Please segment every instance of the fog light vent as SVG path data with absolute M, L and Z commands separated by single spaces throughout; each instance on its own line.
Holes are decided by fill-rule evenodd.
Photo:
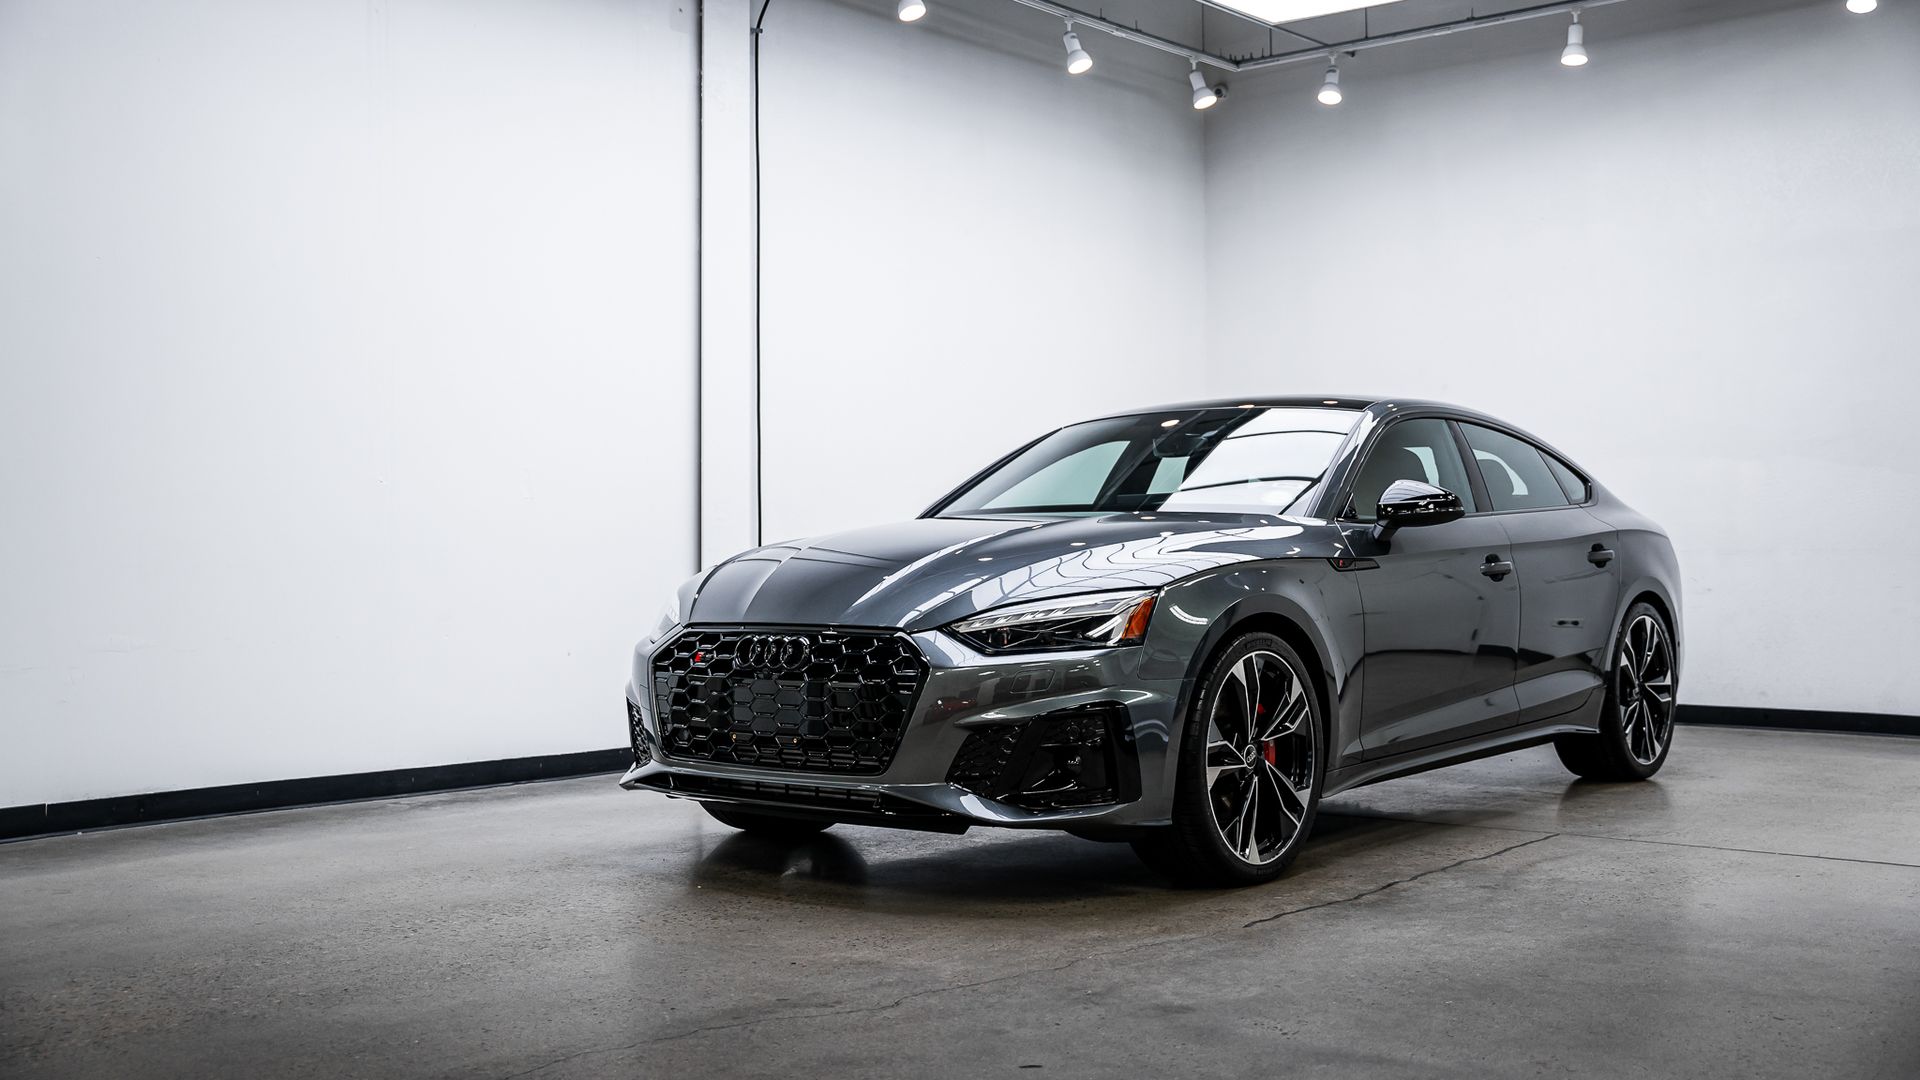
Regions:
M 983 727 L 970 733 L 949 770 L 948 781 L 984 797 L 1031 809 L 1059 809 L 1127 802 L 1139 796 L 1138 766 L 1127 709 L 1118 703 L 1099 703 L 1046 714 L 1024 722 Z
M 629 698 L 627 703 L 632 751 L 635 765 L 644 765 L 649 763 L 652 759 L 642 714 L 637 704 Z

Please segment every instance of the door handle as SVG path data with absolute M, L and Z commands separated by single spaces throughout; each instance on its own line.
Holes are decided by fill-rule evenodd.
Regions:
M 1501 581 L 1515 569 L 1510 561 L 1501 560 L 1496 554 L 1488 554 L 1485 562 L 1480 569 L 1481 573 L 1495 581 Z
M 1595 543 L 1587 556 L 1588 561 L 1597 567 L 1605 567 L 1615 556 L 1615 552 L 1611 549 L 1607 548 L 1600 544 Z

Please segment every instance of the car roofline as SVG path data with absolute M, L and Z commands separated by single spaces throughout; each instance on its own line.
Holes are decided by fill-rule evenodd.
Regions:
M 1528 430 L 1498 417 L 1467 407 L 1447 402 L 1410 397 L 1311 395 L 1292 395 L 1219 399 L 1169 404 L 1125 410 L 1074 422 L 1078 423 L 1170 412 L 1186 412 L 1241 408 L 1330 408 L 1372 413 L 1382 419 L 1400 413 L 1438 415 L 1461 421 L 1477 423 L 1510 433 L 1538 446 L 1571 465 L 1590 481 L 1593 475 L 1557 447 Z
M 1512 432 L 1547 447 L 1545 441 L 1513 423 L 1469 407 L 1441 401 L 1409 397 L 1294 395 L 1296 396 L 1232 398 L 1166 404 L 1122 410 L 1071 422 L 1064 427 L 1101 420 L 1151 415 L 1159 413 L 1204 411 L 1243 408 L 1328 408 L 1371 412 L 1383 418 L 1398 413 L 1442 414 L 1456 419 L 1483 423 Z
M 1383 400 L 1370 396 L 1299 395 L 1283 397 L 1247 397 L 1163 404 L 1122 410 L 1089 418 L 1089 421 L 1119 418 L 1169 412 L 1185 412 L 1242 408 L 1304 407 L 1363 410 Z

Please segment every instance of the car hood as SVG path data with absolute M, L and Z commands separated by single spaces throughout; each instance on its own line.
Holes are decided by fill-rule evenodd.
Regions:
M 1336 527 L 1315 520 L 1215 514 L 1117 514 L 1092 517 L 1028 517 L 926 518 L 761 547 L 721 563 L 699 585 L 688 619 L 703 624 L 812 625 L 834 624 L 919 630 L 1012 602 L 1103 590 L 1156 588 L 1204 571 L 1234 563 L 1286 557 L 1334 558 L 1346 554 Z

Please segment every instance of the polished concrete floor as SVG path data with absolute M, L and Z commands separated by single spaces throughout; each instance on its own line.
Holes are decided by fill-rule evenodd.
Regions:
M 1361 790 L 1327 802 L 1317 834 L 1288 878 L 1269 887 L 1221 893 L 1168 890 L 1121 846 L 983 829 L 959 838 L 845 828 L 793 847 L 735 836 L 689 804 L 617 790 L 607 777 L 165 825 L 0 845 L 0 1077 L 344 1076 L 407 1077 L 1447 1076 L 1920 1077 L 1920 739 L 1689 728 L 1656 783 L 1620 786 L 1574 783 L 1544 748 Z

